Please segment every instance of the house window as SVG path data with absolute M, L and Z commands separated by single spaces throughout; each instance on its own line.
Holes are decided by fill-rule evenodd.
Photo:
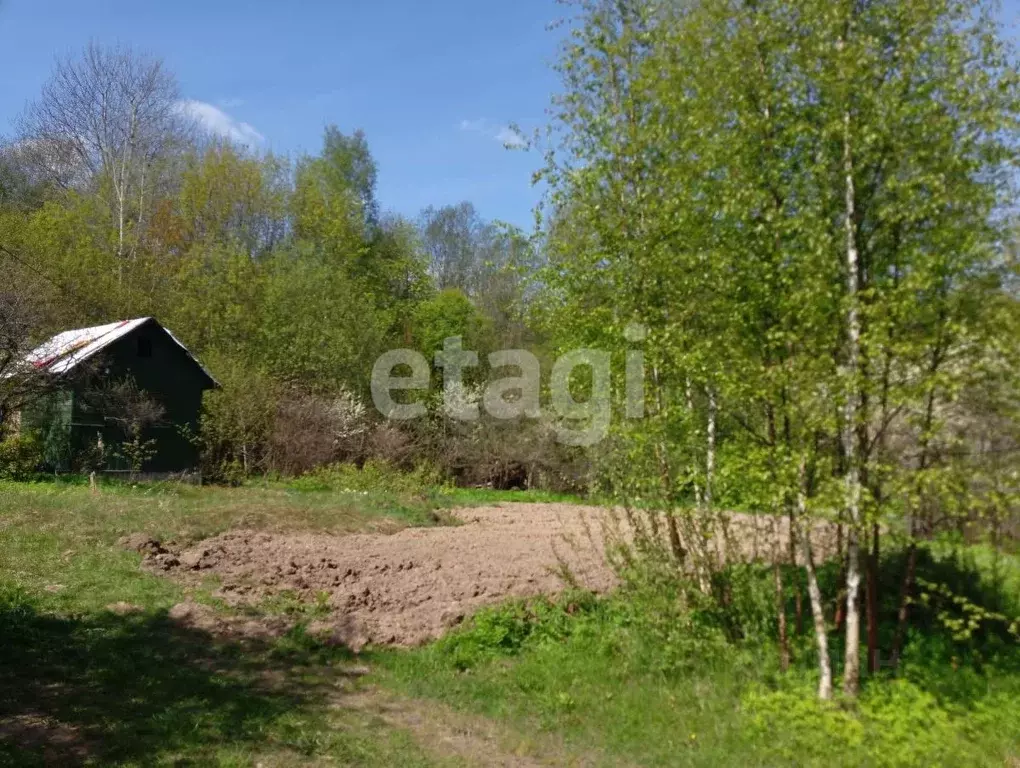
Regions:
M 144 337 L 139 337 L 137 340 L 137 356 L 141 358 L 150 358 L 152 355 L 152 344 L 151 339 Z

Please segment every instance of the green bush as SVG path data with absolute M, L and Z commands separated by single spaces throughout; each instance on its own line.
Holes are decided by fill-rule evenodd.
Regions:
M 433 648 L 441 662 L 460 670 L 469 669 L 498 657 L 511 657 L 547 644 L 569 644 L 585 653 L 613 659 L 621 667 L 675 678 L 687 673 L 695 666 L 705 666 L 706 659 L 721 658 L 730 649 L 722 632 L 665 600 L 652 600 L 650 596 L 631 591 L 607 598 L 576 590 L 553 599 L 542 598 L 515 601 L 479 611 L 463 627 L 439 640 Z M 730 664 L 737 663 L 731 652 Z
M 954 624 L 939 620 L 939 612 L 963 605 L 957 598 L 968 595 L 966 606 L 993 606 L 1013 621 L 1016 598 L 998 595 L 1002 584 L 1012 587 L 1016 557 L 970 569 L 964 557 L 932 557 L 926 552 L 917 556 L 918 579 L 954 585 L 953 595 L 911 605 L 911 629 L 896 672 L 886 668 L 863 678 L 860 698 L 817 701 L 817 661 L 809 624 L 801 634 L 791 629 L 792 666 L 781 673 L 774 624 L 774 573 L 765 565 L 740 565 L 724 570 L 713 585 L 727 603 L 704 594 L 669 562 L 637 557 L 619 569 L 622 584 L 609 595 L 564 594 L 558 598 L 514 602 L 482 610 L 434 644 L 390 660 L 395 677 L 415 696 L 435 698 L 527 724 L 539 723 L 567 739 L 593 745 L 634 765 L 994 766 L 1015 755 L 1020 733 L 1015 701 L 1020 700 L 1020 646 L 999 620 L 982 620 L 980 629 L 961 641 Z M 891 585 L 880 636 L 886 649 L 895 630 L 897 595 Z M 829 646 L 838 688 L 843 650 L 840 636 L 833 631 Z M 784 573 L 789 612 L 793 610 L 793 588 L 805 589 L 792 570 Z M 840 564 L 827 562 L 819 572 L 831 595 Z M 903 575 L 891 567 L 903 561 L 902 553 L 890 548 L 887 559 L 893 587 Z
M 40 438 L 33 432 L 22 432 L 22 433 L 10 435 L 0 441 L 0 479 L 20 481 L 30 479 L 38 470 L 44 459 L 43 444 Z
M 312 471 L 290 482 L 289 487 L 302 491 L 328 491 L 364 493 L 377 492 L 399 495 L 423 494 L 442 484 L 443 479 L 439 472 L 427 464 L 420 464 L 411 471 L 403 471 L 384 461 L 370 460 L 361 467 L 347 463 L 335 464 Z
M 557 601 L 541 598 L 529 601 L 520 600 L 481 610 L 461 629 L 442 638 L 435 645 L 436 652 L 456 668 L 463 670 L 495 657 L 516 655 L 526 648 L 546 642 L 564 640 L 576 632 L 582 631 L 587 617 L 602 610 L 603 606 L 597 598 L 589 593 L 578 592 L 562 596 Z
M 794 681 L 777 691 L 754 690 L 743 697 L 742 708 L 748 724 L 748 734 L 758 746 L 761 755 L 783 763 L 814 765 L 867 765 L 878 766 L 957 765 L 961 766 L 995 764 L 995 760 L 982 745 L 992 744 L 997 737 L 1009 737 L 1007 698 L 988 694 L 974 701 L 964 709 L 952 708 L 919 685 L 904 679 L 872 681 L 866 685 L 855 709 L 818 701 L 808 681 Z

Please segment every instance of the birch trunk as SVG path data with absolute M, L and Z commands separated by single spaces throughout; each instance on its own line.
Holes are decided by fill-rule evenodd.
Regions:
M 859 691 L 860 632 L 859 588 L 860 584 L 859 539 L 861 520 L 860 508 L 861 492 L 856 434 L 856 422 L 860 397 L 857 379 L 861 344 L 861 333 L 859 311 L 859 258 L 855 228 L 856 202 L 850 114 L 847 110 L 844 115 L 843 158 L 845 205 L 844 222 L 846 241 L 846 259 L 848 304 L 847 315 L 847 394 L 844 418 L 844 440 L 847 463 L 846 482 L 846 501 L 849 523 L 847 534 L 847 598 L 845 654 L 843 689 L 845 695 L 855 697 Z
M 801 542 L 808 584 L 808 589 L 818 656 L 819 676 L 818 698 L 824 700 L 831 700 L 833 690 L 831 664 L 829 656 L 823 600 L 813 562 L 813 553 L 809 533 L 799 525 L 798 537 Z M 801 523 L 807 517 L 806 467 L 803 458 L 799 466 L 798 513 Z
M 693 418 L 694 410 L 694 406 L 692 384 L 689 376 L 685 381 L 685 396 L 687 411 Z M 696 507 L 700 510 L 703 505 L 703 500 L 701 487 L 696 478 L 696 473 L 693 483 L 693 487 Z
M 731 562 L 730 535 L 727 515 L 721 511 L 716 511 L 714 507 L 713 489 L 716 460 L 716 432 L 718 409 L 715 390 L 708 388 L 708 411 L 706 435 L 706 474 L 704 496 L 705 507 L 708 518 L 718 523 L 718 535 L 721 540 L 721 548 L 716 548 L 718 558 L 717 566 L 721 567 L 724 563 Z
M 682 568 L 686 561 L 686 554 L 679 532 L 677 523 L 672 475 L 668 454 L 668 446 L 661 441 L 656 444 L 657 457 L 660 467 L 660 475 L 666 497 L 667 510 L 666 515 L 667 529 L 671 551 Z M 656 401 L 657 415 L 661 416 L 663 409 L 661 389 L 658 366 L 654 365 L 652 369 Z
M 711 567 L 711 556 L 708 545 L 708 537 L 706 533 L 706 521 L 708 513 L 706 509 L 706 495 L 696 478 L 693 483 L 695 499 L 695 514 L 693 519 L 687 521 L 685 533 L 689 535 L 690 540 L 690 548 L 695 557 L 695 564 L 700 590 L 705 594 L 711 594 L 711 581 L 709 576 Z M 691 418 L 695 415 L 692 382 L 688 376 L 685 380 L 685 391 L 687 411 Z M 713 433 L 712 438 L 714 441 L 714 416 L 710 416 Z M 692 476 L 697 477 L 697 467 Z M 712 454 L 714 460 L 714 444 Z M 706 480 L 707 485 L 712 480 Z

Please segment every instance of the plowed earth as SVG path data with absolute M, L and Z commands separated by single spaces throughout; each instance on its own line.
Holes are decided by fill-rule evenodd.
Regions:
M 460 525 L 404 529 L 392 534 L 284 534 L 245 530 L 229 531 L 177 552 L 151 540 L 125 540 L 125 545 L 144 552 L 143 567 L 185 582 L 197 583 L 212 575 L 219 580 L 218 596 L 234 606 L 255 606 L 285 594 L 324 610 L 309 628 L 355 650 L 367 644 L 411 646 L 436 638 L 479 608 L 509 598 L 556 594 L 572 583 L 599 593 L 610 590 L 617 582 L 604 557 L 604 532 L 621 530 L 605 509 L 566 504 L 514 504 L 493 507 L 460 509 L 453 513 Z M 223 617 L 202 604 L 186 603 L 174 607 L 175 618 L 209 630 L 244 634 L 279 633 L 287 623 Z M 741 558 L 774 557 L 761 549 L 769 527 L 778 524 L 785 539 L 784 522 L 735 514 L 730 523 Z M 824 559 L 831 549 L 832 533 L 816 528 L 812 533 L 816 559 Z
M 438 636 L 480 607 L 512 597 L 554 594 L 565 588 L 565 571 L 583 587 L 602 593 L 614 585 L 614 576 L 602 557 L 601 509 L 563 504 L 512 504 L 500 507 L 455 510 L 459 525 L 428 528 L 407 528 L 391 534 L 280 534 L 243 530 L 229 531 L 177 552 L 168 550 L 156 542 L 129 541 L 124 543 L 145 553 L 144 567 L 189 582 L 212 574 L 220 580 L 217 596 L 234 605 L 257 604 L 283 593 L 328 608 L 328 617 L 313 623 L 312 631 L 330 633 L 335 640 L 357 650 L 366 644 L 416 645 Z M 198 605 L 188 612 L 182 605 L 177 612 L 197 616 L 208 614 Z

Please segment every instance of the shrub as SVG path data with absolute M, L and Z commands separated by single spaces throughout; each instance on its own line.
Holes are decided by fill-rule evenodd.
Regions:
M 409 433 L 390 423 L 384 422 L 374 426 L 369 432 L 365 447 L 366 458 L 386 462 L 394 466 L 407 467 L 409 462 L 413 463 L 414 454 L 418 452 L 417 448 Z
M 281 398 L 278 405 L 270 438 L 270 461 L 272 469 L 283 474 L 298 475 L 338 461 L 362 461 L 365 455 L 365 446 L 369 431 L 366 408 L 358 398 L 344 389 L 334 396 L 327 397 L 294 391 Z
M 361 467 L 347 463 L 339 463 L 313 470 L 292 481 L 290 485 L 297 490 L 314 491 L 332 490 L 337 491 L 375 492 L 403 495 L 425 494 L 442 483 L 442 476 L 430 465 L 422 463 L 410 471 L 405 472 L 385 461 L 370 460 Z
M 877 766 L 954 765 L 982 765 L 996 762 L 979 745 L 980 741 L 971 740 L 975 728 L 984 725 L 972 714 L 987 710 L 982 699 L 973 702 L 968 711 L 955 712 L 921 687 L 907 680 L 872 682 L 865 687 L 855 712 L 811 697 L 810 682 L 799 681 L 777 691 L 753 690 L 743 698 L 742 709 L 748 721 L 749 732 L 763 756 L 779 762 L 815 765 L 870 765 Z M 996 723 L 996 728 L 1003 728 L 1004 719 Z M 998 705 L 1005 702 L 992 698 Z
M 434 651 L 449 661 L 456 669 L 466 670 L 490 658 L 512 656 L 521 652 L 524 648 L 545 642 L 560 642 L 583 628 L 584 617 L 601 611 L 604 606 L 597 597 L 589 593 L 578 592 L 562 596 L 556 601 L 542 598 L 529 601 L 515 601 L 497 607 L 484 608 L 474 615 L 465 626 L 439 640 Z
M 43 462 L 44 458 L 42 440 L 33 432 L 22 432 L 22 433 L 10 435 L 0 441 L 0 479 L 15 480 L 27 480 L 37 471 Z
M 409 423 L 407 429 L 413 432 L 416 454 L 430 460 L 458 485 L 490 487 L 501 490 L 537 488 L 560 492 L 578 492 L 586 490 L 588 485 L 588 462 L 584 451 L 559 443 L 549 418 L 504 421 L 484 416 L 473 422 L 462 422 L 449 418 L 441 404 L 432 403 L 428 417 Z
M 199 441 L 202 451 L 202 468 L 204 477 L 216 482 L 237 483 L 250 474 L 266 471 L 269 438 L 276 409 L 277 385 L 257 369 L 235 360 L 212 357 L 212 368 L 223 388 L 208 393 L 204 399 Z

